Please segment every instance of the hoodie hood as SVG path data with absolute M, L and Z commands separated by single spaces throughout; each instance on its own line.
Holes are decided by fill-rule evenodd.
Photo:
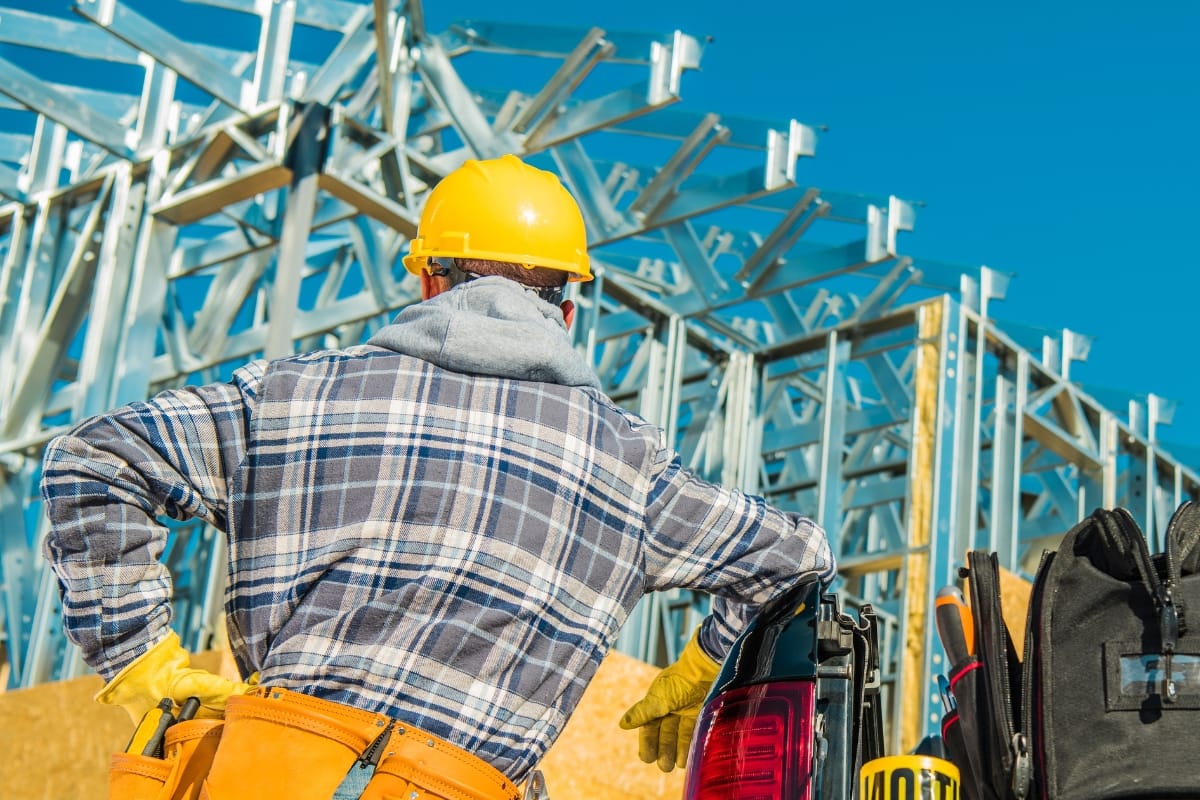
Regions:
M 464 283 L 435 297 L 403 309 L 392 322 L 373 335 L 367 343 L 420 359 L 456 372 L 600 389 L 600 383 L 592 367 L 574 350 L 560 309 L 515 282 L 499 276 L 487 276 Z

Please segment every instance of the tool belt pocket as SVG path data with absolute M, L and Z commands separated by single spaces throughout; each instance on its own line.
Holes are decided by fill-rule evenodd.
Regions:
M 520 800 L 516 786 L 494 767 L 453 744 L 385 716 L 287 690 L 262 687 L 228 699 L 219 747 L 205 771 L 190 779 L 203 782 L 197 800 L 234 800 L 277 797 L 292 800 L 328 800 L 355 764 L 375 764 L 375 772 L 362 793 L 364 800 Z M 138 800 L 159 795 L 126 795 L 121 800 Z
M 220 746 L 200 796 L 201 800 L 224 800 L 277 797 L 293 800 L 328 800 L 365 749 L 384 731 L 389 720 L 384 716 L 287 690 L 260 688 L 243 695 L 230 697 L 225 710 L 225 728 Z
M 128 753 L 116 753 L 111 758 L 109 777 L 109 796 L 111 800 L 157 800 L 161 797 L 170 798 L 169 790 L 166 786 L 172 774 L 174 765 L 164 759 Z
M 477 757 L 441 739 L 401 723 L 397 722 L 383 748 L 373 776 L 361 796 L 361 800 L 410 800 L 413 796 L 424 800 L 517 800 L 520 796 L 516 786 L 500 772 Z
M 109 775 L 109 795 L 112 800 L 196 800 L 204 777 L 208 772 L 221 737 L 223 721 L 206 719 L 181 722 L 171 726 L 166 732 L 162 758 L 137 754 L 123 753 L 114 754 L 111 759 Z

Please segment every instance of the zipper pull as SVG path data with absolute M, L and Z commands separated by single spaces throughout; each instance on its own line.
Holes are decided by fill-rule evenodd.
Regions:
M 1173 677 L 1173 652 L 1169 651 L 1165 653 L 1163 665 L 1165 686 L 1164 702 L 1169 704 L 1177 701 L 1178 697 L 1178 690 L 1177 683 Z
M 1165 703 L 1174 703 L 1178 698 L 1178 689 L 1177 684 L 1173 677 L 1173 656 L 1178 641 L 1179 627 L 1178 609 L 1174 603 L 1172 592 L 1173 586 L 1169 581 L 1161 593 L 1160 628 L 1162 651 L 1164 655 L 1163 676 L 1164 686 L 1163 699 Z
M 1162 644 L 1164 652 L 1173 652 L 1177 643 L 1179 634 L 1179 622 L 1178 611 L 1173 599 L 1173 584 L 1169 582 L 1160 592 L 1160 630 L 1162 638 Z
M 1013 767 L 1011 777 L 1011 789 L 1015 800 L 1024 800 L 1028 795 L 1032 780 L 1032 764 L 1028 748 L 1028 739 L 1024 733 L 1015 733 L 1010 743 L 1010 749 L 1013 756 Z
M 356 761 L 360 769 L 364 769 L 376 766 L 380 759 L 384 746 L 389 738 L 395 725 L 395 720 L 389 720 L 386 726 L 383 730 L 359 757 Z

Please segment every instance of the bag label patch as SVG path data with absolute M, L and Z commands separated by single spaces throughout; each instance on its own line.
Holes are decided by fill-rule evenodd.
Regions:
M 1170 658 L 1170 677 L 1174 682 L 1175 698 L 1170 702 L 1165 702 L 1168 692 L 1167 656 L 1160 653 L 1145 653 L 1143 643 L 1139 641 L 1105 642 L 1104 649 L 1106 709 L 1110 711 L 1135 711 L 1185 709 L 1191 710 L 1200 709 L 1200 653 L 1189 647 L 1185 650 L 1175 652 Z

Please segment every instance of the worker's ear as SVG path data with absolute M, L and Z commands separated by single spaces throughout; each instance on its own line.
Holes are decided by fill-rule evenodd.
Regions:
M 566 300 L 561 303 L 560 307 L 562 311 L 564 320 L 567 330 L 570 330 L 572 325 L 575 313 L 575 304 L 570 300 Z
M 444 292 L 448 287 L 448 282 L 446 278 L 432 275 L 427 272 L 423 271 L 419 274 L 421 285 L 422 300 L 428 300 Z

